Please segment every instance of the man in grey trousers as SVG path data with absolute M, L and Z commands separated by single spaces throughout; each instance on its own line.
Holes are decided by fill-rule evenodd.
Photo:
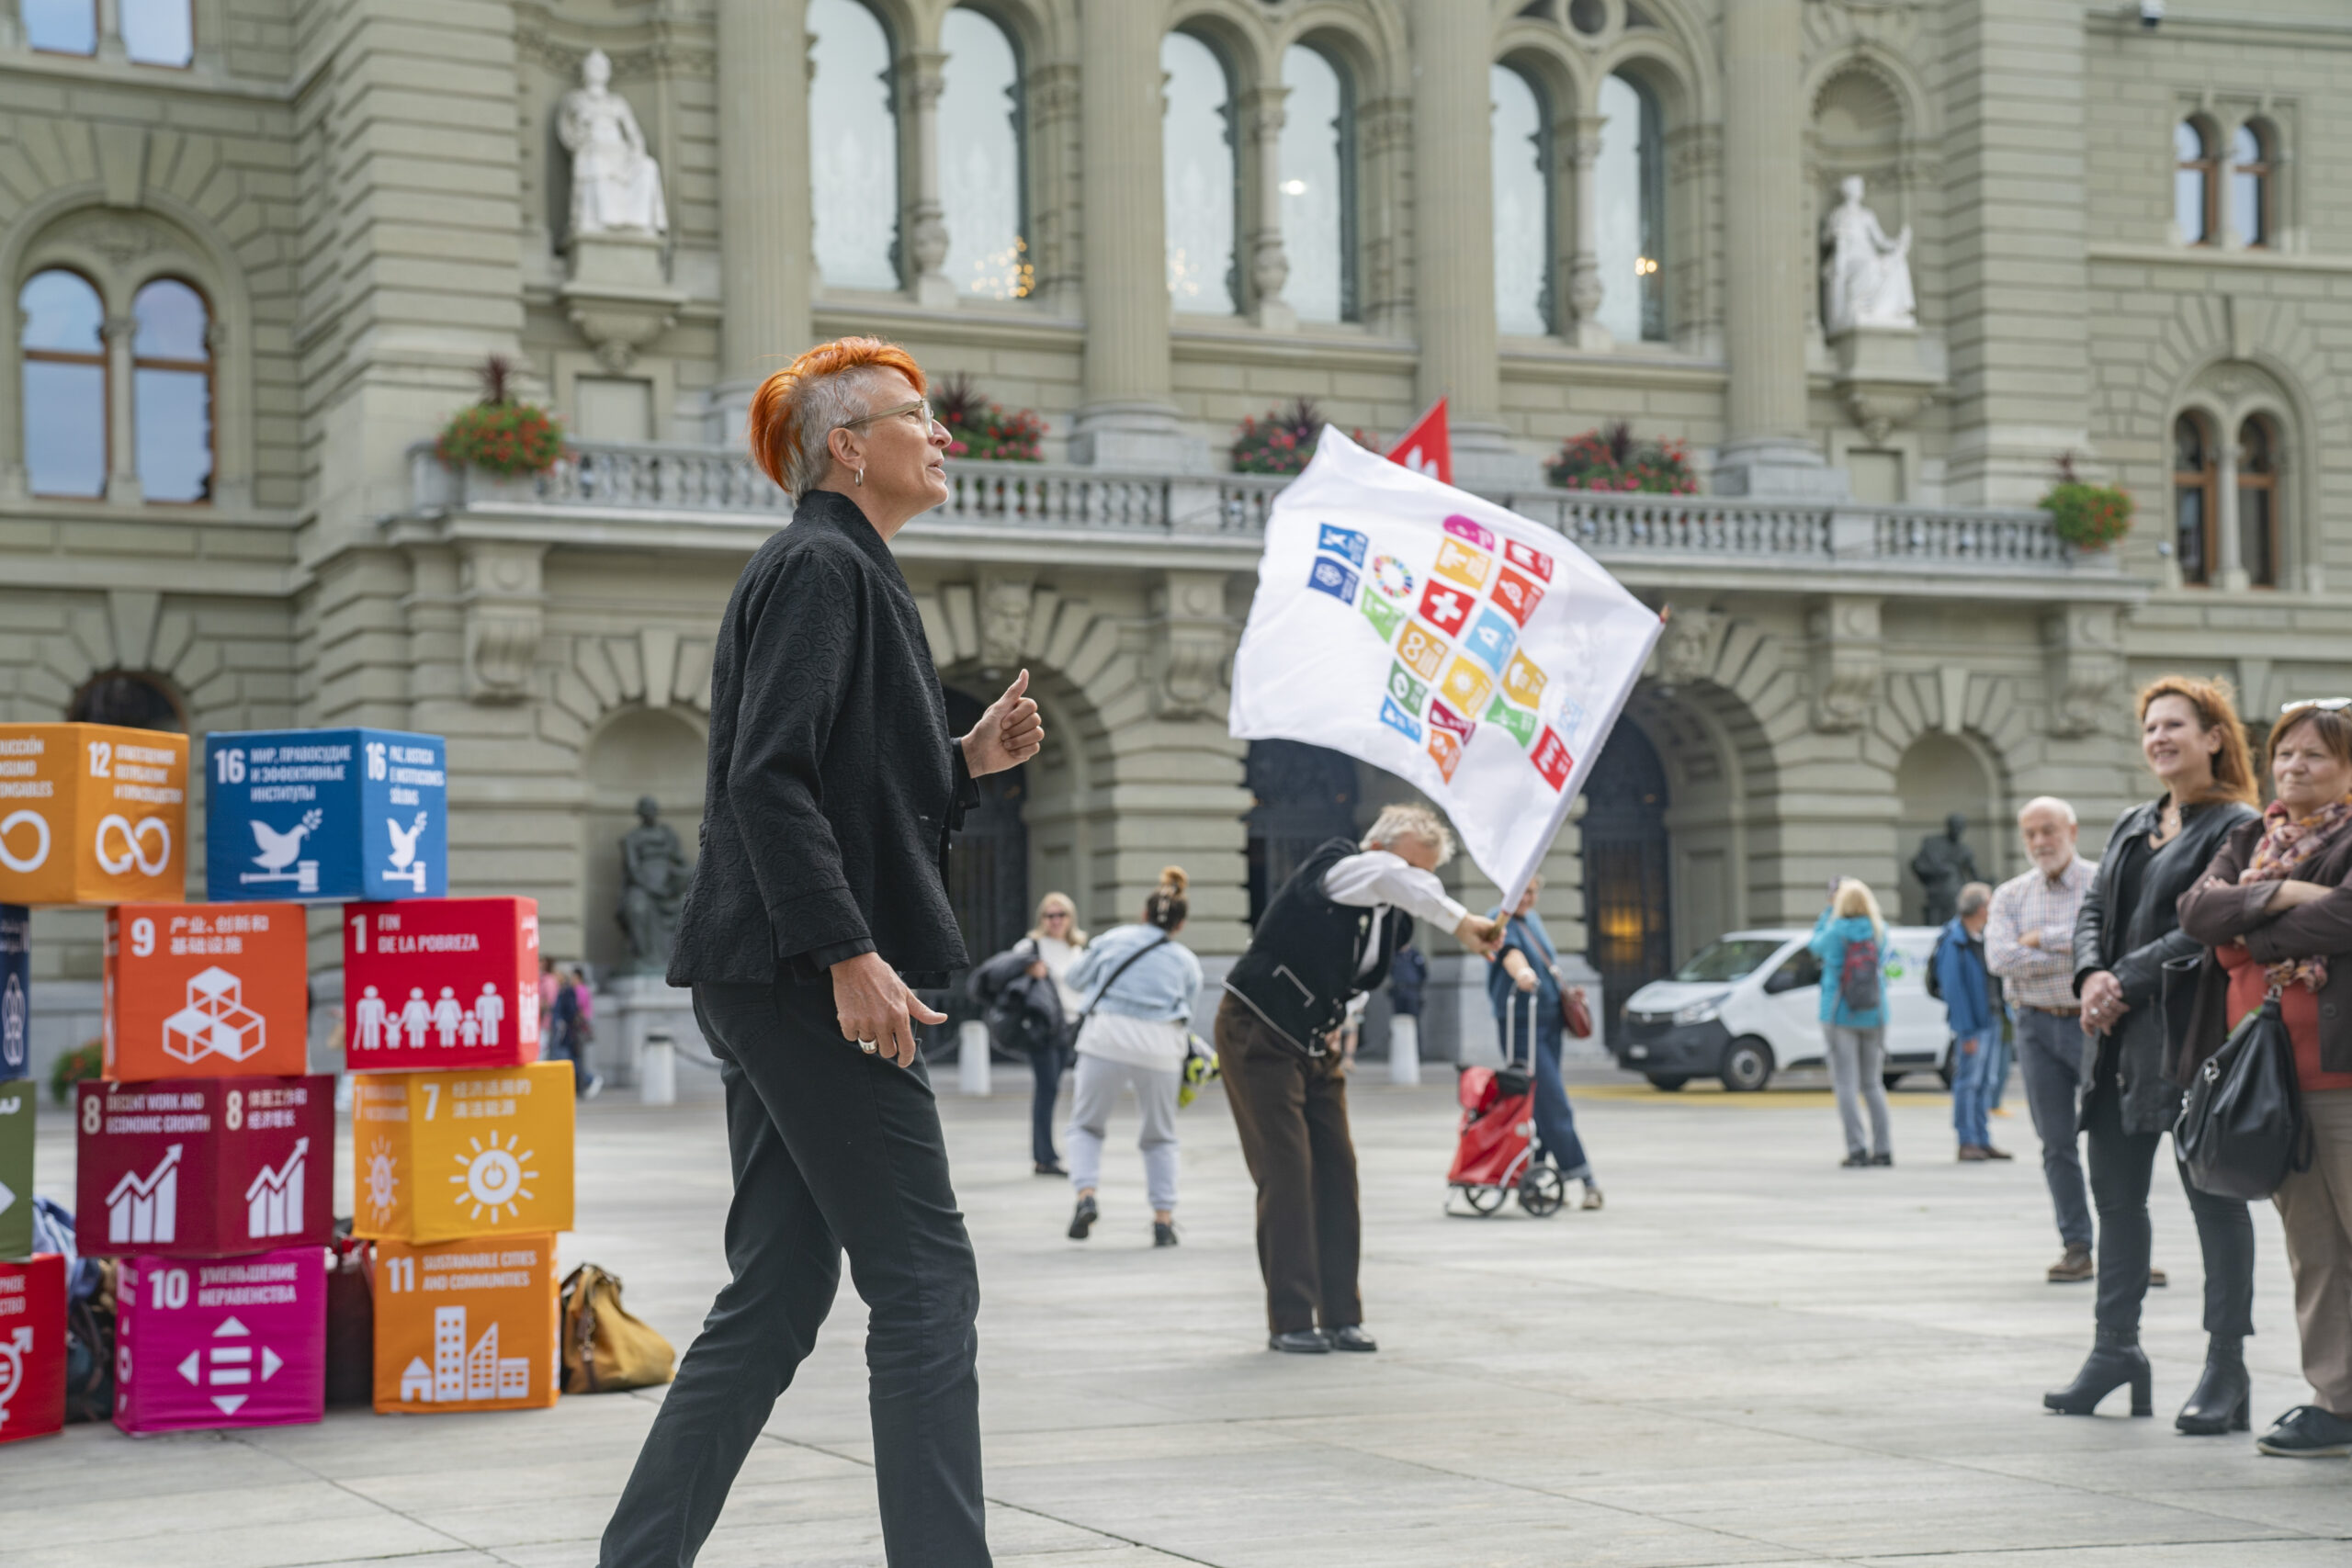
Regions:
M 2078 1146 L 2078 1106 L 2086 1072 L 2085 1043 L 2073 982 L 2073 930 L 2096 867 L 2076 853 L 2077 815 L 2066 801 L 2044 795 L 2027 802 L 2018 814 L 2019 831 L 2032 868 L 2003 884 L 1994 893 L 1984 936 L 1987 966 L 2002 982 L 2015 1013 L 2018 1063 L 2065 1253 L 2047 1272 L 2051 1282 L 2078 1282 L 2095 1278 L 2093 1222 Z

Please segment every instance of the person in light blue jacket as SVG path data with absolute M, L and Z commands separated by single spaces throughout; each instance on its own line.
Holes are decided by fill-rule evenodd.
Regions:
M 1870 888 L 1854 878 L 1838 880 L 1830 904 L 1818 919 L 1808 946 L 1822 963 L 1818 1007 L 1828 1063 L 1847 1146 L 1844 1167 L 1892 1166 L 1890 1115 L 1883 1078 L 1887 1014 L 1883 972 L 1885 923 Z M 1865 1146 L 1862 1104 L 1868 1107 L 1870 1143 Z
M 1186 874 L 1168 866 L 1136 924 L 1119 926 L 1096 937 L 1068 972 L 1068 984 L 1085 998 L 1085 1015 L 1075 1043 L 1077 1060 L 1071 1120 L 1066 1136 L 1077 1203 L 1067 1235 L 1084 1241 L 1099 1217 L 1097 1192 L 1109 1114 L 1123 1089 L 1133 1091 L 1143 1119 L 1139 1140 L 1154 1220 L 1154 1247 L 1177 1246 L 1173 1212 L 1177 1200 L 1177 1139 L 1175 1126 L 1182 1070 L 1190 1047 L 1192 1010 L 1203 979 L 1199 963 L 1190 950 L 1173 940 L 1188 915 Z

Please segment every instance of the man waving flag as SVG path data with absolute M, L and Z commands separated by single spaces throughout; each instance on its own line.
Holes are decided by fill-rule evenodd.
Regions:
M 1447 812 L 1473 860 L 1513 905 L 1542 863 L 1662 628 L 1660 619 L 1560 534 L 1359 447 L 1327 425 L 1309 467 L 1278 499 L 1269 518 L 1259 585 L 1235 661 L 1230 728 L 1237 739 L 1290 739 L 1338 750 L 1404 778 Z

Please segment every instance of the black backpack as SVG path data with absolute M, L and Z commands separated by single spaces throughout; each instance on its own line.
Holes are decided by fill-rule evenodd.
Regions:
M 1845 1008 L 1855 1012 L 1865 1012 L 1876 1010 L 1883 1004 L 1883 990 L 1880 973 L 1880 946 L 1874 939 L 1849 942 L 1844 952 L 1838 979 L 1838 997 Z
M 1940 933 L 1928 959 L 1924 979 L 1925 989 L 1930 998 L 1943 1000 L 1939 970 L 1940 956 L 1951 932 L 1947 930 Z

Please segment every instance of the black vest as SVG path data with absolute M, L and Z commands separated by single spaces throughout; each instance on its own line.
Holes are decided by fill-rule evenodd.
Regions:
M 1340 1025 L 1348 1000 L 1357 993 L 1374 989 L 1385 980 L 1392 955 L 1409 940 L 1414 922 L 1399 909 L 1389 908 L 1377 934 L 1371 930 L 1374 909 L 1340 904 L 1322 892 L 1323 879 L 1335 863 L 1361 851 L 1347 840 L 1335 838 L 1317 848 L 1280 889 L 1259 919 L 1251 943 L 1229 974 L 1224 987 L 1293 1044 L 1313 1055 L 1324 1054 L 1323 1037 Z M 1379 943 L 1373 966 L 1359 975 L 1367 942 Z

